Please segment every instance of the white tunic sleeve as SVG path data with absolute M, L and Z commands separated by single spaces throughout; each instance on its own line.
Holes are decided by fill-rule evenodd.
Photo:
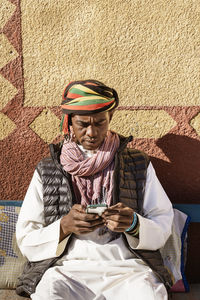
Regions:
M 171 233 L 171 230 L 173 218 L 174 215 L 172 205 L 160 183 L 157 177 L 154 169 L 151 163 L 150 163 L 147 170 L 147 177 L 144 198 L 143 208 L 144 216 L 138 215 L 140 226 L 139 240 L 135 238 L 130 236 L 132 235 L 126 234 L 129 244 L 134 248 L 139 249 L 156 250 L 163 247 L 168 238 Z
M 43 198 L 43 189 L 41 179 L 36 169 L 28 189 L 24 200 L 22 205 L 16 227 L 16 236 L 18 245 L 23 255 L 27 257 L 29 261 L 37 261 L 54 257 L 59 256 L 63 250 L 68 238 L 64 239 L 59 245 L 60 227 L 60 219 L 45 227 L 44 213 Z M 61 252 L 59 248 L 62 248 Z

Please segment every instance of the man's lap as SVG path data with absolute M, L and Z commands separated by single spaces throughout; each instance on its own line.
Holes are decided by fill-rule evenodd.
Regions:
M 79 261 L 80 268 L 82 272 L 78 273 L 78 269 L 74 272 L 68 268 L 69 264 L 64 266 L 58 266 L 48 269 L 37 287 L 35 293 L 30 297 L 34 300 L 59 300 L 63 299 L 78 300 L 114 300 L 123 300 L 121 299 L 132 300 L 136 299 L 139 300 L 167 300 L 167 293 L 164 285 L 158 282 L 152 272 L 147 270 L 144 267 L 143 271 L 136 268 L 135 273 L 133 269 L 129 272 L 124 272 L 120 273 L 120 269 L 116 272 L 110 272 L 109 268 L 103 272 L 99 272 L 99 268 L 93 273 L 88 272 L 87 264 L 90 262 L 86 262 L 85 273 L 81 267 L 82 263 L 83 262 Z

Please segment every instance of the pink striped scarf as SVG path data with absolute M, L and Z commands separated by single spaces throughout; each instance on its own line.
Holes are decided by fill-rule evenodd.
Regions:
M 79 203 L 83 205 L 92 204 L 96 204 L 102 202 L 102 191 L 105 191 L 106 197 L 106 204 L 111 205 L 113 184 L 114 161 L 114 157 L 119 145 L 119 138 L 117 134 L 108 130 L 105 140 L 95 154 L 92 155 L 92 157 L 85 158 L 83 153 L 75 142 L 71 141 L 65 141 L 62 148 L 60 159 L 62 165 L 65 171 L 66 171 L 72 175 L 72 182 L 76 197 Z

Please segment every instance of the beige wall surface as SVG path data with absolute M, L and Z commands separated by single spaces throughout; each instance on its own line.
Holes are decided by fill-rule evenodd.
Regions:
M 143 150 L 149 154 L 160 180 L 173 203 L 199 203 L 200 169 L 200 13 L 200 0 L 176 0 L 172 1 L 158 0 L 54 0 L 0 0 L 0 140 L 1 164 L 0 173 L 1 199 L 6 200 L 23 199 L 35 167 L 38 161 L 49 153 L 48 148 L 49 143 L 58 141 L 62 138 L 59 131 L 61 98 L 64 87 L 70 80 L 85 79 L 97 79 L 114 88 L 119 92 L 120 104 L 111 124 L 111 129 L 125 135 L 133 135 L 133 141 L 130 146 Z
M 51 106 L 60 104 L 60 92 L 67 81 L 83 78 L 97 78 L 116 88 L 119 92 L 122 105 L 148 105 L 153 106 L 200 105 L 200 75 L 199 71 L 200 63 L 200 28 L 199 1 L 137 1 L 133 0 L 119 1 L 114 0 L 106 1 L 86 1 L 80 0 L 74 1 L 58 0 L 53 1 L 45 0 L 41 1 L 35 0 L 29 1 L 21 0 L 22 23 L 23 54 L 26 98 L 25 96 L 24 106 L 35 106 L 40 105 Z

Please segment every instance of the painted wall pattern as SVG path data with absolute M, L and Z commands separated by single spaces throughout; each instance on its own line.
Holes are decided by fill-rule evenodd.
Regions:
M 0 151 L 1 155 L 0 166 L 0 196 L 2 200 L 23 199 L 37 162 L 48 154 L 48 143 L 60 141 L 59 131 L 61 94 L 66 84 L 71 80 L 93 78 L 102 81 L 118 90 L 120 100 L 120 105 L 110 127 L 125 135 L 133 134 L 134 138 L 131 146 L 143 150 L 149 154 L 162 184 L 173 203 L 199 203 L 200 169 L 200 22 L 200 5 L 198 0 L 171 1 L 157 0 L 150 1 L 138 0 L 114 0 L 106 1 L 92 0 L 88 1 L 44 0 L 0 0 Z

